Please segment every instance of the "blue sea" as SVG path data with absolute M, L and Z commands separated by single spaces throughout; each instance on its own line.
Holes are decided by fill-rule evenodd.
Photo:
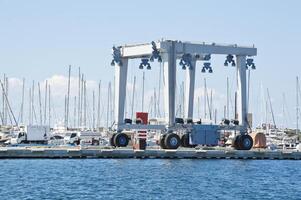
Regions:
M 301 199 L 301 161 L 286 160 L 282 161 L 264 160 L 196 160 L 140 159 L 66 159 L 58 160 L 44 159 L 18 159 L 14 160 L 0 160 L 0 200 L 13 199 L 102 199 L 230 199 Z

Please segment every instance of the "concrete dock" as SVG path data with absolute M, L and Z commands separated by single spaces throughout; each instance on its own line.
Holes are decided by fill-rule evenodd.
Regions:
M 51 159 L 64 159 L 71 158 L 69 159 L 90 158 L 127 158 L 148 159 L 146 158 L 155 159 L 225 159 L 260 159 L 283 160 L 287 159 L 294 160 L 301 160 L 301 152 L 290 150 L 282 150 L 274 151 L 262 149 L 258 149 L 247 151 L 236 150 L 228 148 L 208 150 L 202 149 L 189 149 L 181 148 L 177 150 L 152 149 L 142 150 L 135 150 L 127 148 L 118 148 L 114 149 L 95 147 L 0 147 L 0 159 L 34 158 Z

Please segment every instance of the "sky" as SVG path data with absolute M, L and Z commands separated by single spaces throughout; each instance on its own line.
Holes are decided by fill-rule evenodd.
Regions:
M 163 38 L 187 41 L 245 45 L 250 46 L 254 45 L 258 50 L 258 55 L 254 59 L 257 69 L 251 72 L 250 87 L 250 110 L 253 114 L 255 126 L 265 119 L 265 102 L 267 98 L 266 90 L 269 89 L 271 100 L 277 126 L 284 125 L 290 127 L 296 127 L 296 77 L 301 75 L 298 58 L 301 51 L 301 24 L 300 1 L 284 1 L 260 0 L 246 1 L 230 0 L 226 1 L 210 0 L 195 0 L 179 1 L 163 0 L 143 1 L 139 0 L 127 1 L 102 1 L 56 0 L 46 1 L 30 0 L 26 1 L 6 0 L 0 0 L 0 73 L 2 77 L 4 73 L 10 78 L 9 98 L 16 116 L 19 113 L 22 79 L 26 78 L 26 88 L 31 87 L 33 80 L 43 85 L 47 79 L 51 82 L 53 89 L 53 104 L 56 110 L 57 120 L 63 116 L 64 108 L 64 99 L 67 89 L 68 66 L 72 65 L 72 76 L 74 80 L 71 89 L 71 97 L 76 96 L 77 92 L 76 80 L 79 66 L 86 77 L 91 110 L 92 94 L 93 90 L 97 92 L 97 84 L 101 79 L 102 85 L 101 94 L 103 121 L 105 121 L 108 85 L 114 78 L 114 71 L 110 64 L 112 58 L 111 51 L 113 45 L 118 45 L 149 42 Z M 207 74 L 197 73 L 195 102 L 201 108 L 195 109 L 195 115 L 203 116 L 202 96 L 204 89 L 204 78 L 206 78 L 209 91 L 213 91 L 213 103 L 218 112 L 218 117 L 222 118 L 226 92 L 226 78 L 230 78 L 232 105 L 235 86 L 235 70 L 230 67 L 226 68 L 222 65 L 225 58 L 220 56 L 212 56 L 213 74 Z M 140 61 L 136 60 L 129 62 L 128 90 L 130 95 L 133 82 L 133 76 L 137 76 L 135 110 L 141 110 L 141 97 L 142 71 L 138 69 Z M 158 90 L 158 80 L 152 77 L 159 77 L 159 64 L 154 64 L 151 71 L 145 71 L 146 103 L 145 110 L 149 110 L 154 90 Z M 179 68 L 177 85 L 179 89 L 184 78 L 184 74 Z M 131 99 L 127 98 L 127 115 L 130 115 Z M 284 94 L 287 103 L 282 103 Z M 270 110 L 267 119 L 271 120 Z M 201 97 L 199 102 L 196 97 Z

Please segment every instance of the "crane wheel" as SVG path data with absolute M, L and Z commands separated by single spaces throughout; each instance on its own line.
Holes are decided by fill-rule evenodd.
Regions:
M 116 146 L 114 141 L 116 134 L 115 132 L 111 137 L 110 140 L 110 145 L 114 147 Z
M 165 145 L 167 148 L 168 149 L 176 149 L 180 146 L 181 140 L 180 142 L 180 137 L 176 134 L 172 133 L 168 133 L 170 134 L 167 134 L 164 141 Z
M 237 135 L 236 137 L 235 135 L 234 141 L 233 139 L 232 146 L 237 150 L 242 150 L 242 147 L 240 145 L 241 142 L 240 141 L 241 135 Z
M 187 133 L 183 135 L 182 134 L 181 141 L 181 146 L 184 147 L 190 147 L 189 140 L 189 134 Z
M 129 141 L 129 139 L 127 135 L 123 133 L 117 133 L 114 138 L 114 142 L 117 147 L 126 147 L 128 145 Z
M 162 135 L 160 138 L 159 144 L 162 149 L 166 149 L 165 143 L 165 139 L 166 135 Z
M 253 140 L 251 136 L 249 135 L 241 135 L 240 141 L 240 145 L 243 151 L 244 150 L 250 150 L 253 146 Z
M 251 136 L 249 135 L 237 135 L 234 140 L 233 145 L 233 147 L 237 150 L 250 150 L 253 146 L 253 140 Z

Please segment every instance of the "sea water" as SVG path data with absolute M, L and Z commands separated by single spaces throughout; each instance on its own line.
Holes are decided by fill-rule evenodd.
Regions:
M 13 199 L 124 199 L 229 199 L 301 199 L 301 161 L 285 160 L 217 160 L 161 159 L 20 159 L 8 160 L 0 160 L 0 200 Z

